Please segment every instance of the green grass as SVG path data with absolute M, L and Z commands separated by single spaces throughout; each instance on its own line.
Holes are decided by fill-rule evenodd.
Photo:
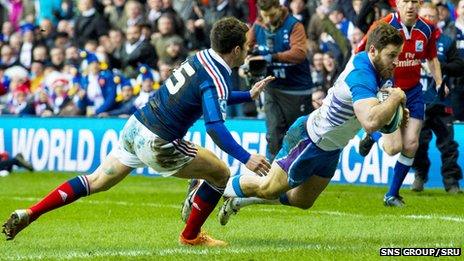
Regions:
M 304 260 L 379 259 L 379 247 L 464 247 L 464 195 L 450 196 L 441 190 L 428 190 L 420 194 L 415 194 L 404 189 L 403 194 L 408 205 L 402 209 L 384 208 L 381 201 L 386 188 L 339 185 L 331 185 L 325 190 L 311 210 L 307 211 L 281 206 L 253 206 L 243 209 L 224 227 L 220 226 L 216 218 L 216 211 L 204 227 L 211 235 L 229 242 L 230 247 L 215 249 L 182 247 L 176 242 L 183 225 L 180 220 L 180 205 L 187 189 L 187 181 L 170 178 L 129 177 L 110 191 L 84 198 L 73 204 L 45 215 L 19 234 L 14 241 L 0 241 L 0 260 L 11 259 L 28 259 L 32 260 L 69 259 L 113 260 L 130 259 L 175 259 L 188 260 L 209 259 L 238 260 Z M 19 173 L 0 179 L 0 219 L 7 218 L 12 210 L 29 206 L 72 175 L 64 174 L 27 174 Z

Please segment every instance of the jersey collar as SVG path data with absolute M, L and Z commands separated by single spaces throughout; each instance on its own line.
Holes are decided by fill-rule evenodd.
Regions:
M 410 40 L 411 38 L 412 32 L 417 22 L 418 16 L 416 19 L 416 23 L 412 26 L 410 32 L 408 29 L 406 25 L 401 21 L 400 16 L 398 12 L 396 12 L 395 15 L 396 18 L 402 27 L 405 37 L 406 40 Z
M 230 76 L 232 72 L 232 71 L 228 64 L 224 61 L 222 57 L 221 57 L 211 48 L 207 50 L 213 59 L 220 63 L 227 71 L 229 74 Z

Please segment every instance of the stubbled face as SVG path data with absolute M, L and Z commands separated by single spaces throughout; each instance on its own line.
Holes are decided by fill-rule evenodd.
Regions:
M 267 25 L 274 26 L 278 24 L 279 23 L 281 8 L 279 7 L 272 7 L 266 11 L 262 10 L 259 11 L 260 14 L 263 20 L 263 23 Z
M 419 9 L 422 2 L 422 0 L 397 0 L 396 2 L 398 11 L 400 15 L 402 21 L 405 25 L 410 26 L 414 25 L 415 22 L 417 18 Z
M 381 77 L 381 78 L 386 79 L 391 78 L 398 63 L 398 57 L 402 50 L 402 46 L 400 47 L 390 44 L 380 51 L 377 50 L 376 51 L 372 45 L 370 52 L 374 52 L 374 57 L 373 62 L 374 66 Z

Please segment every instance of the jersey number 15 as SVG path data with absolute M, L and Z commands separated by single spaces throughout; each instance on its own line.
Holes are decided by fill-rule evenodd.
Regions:
M 195 74 L 195 70 L 194 69 L 188 62 L 184 62 L 178 69 L 175 69 L 171 77 L 169 77 L 166 81 L 166 86 L 170 94 L 173 95 L 175 94 L 185 85 L 186 81 L 186 77 L 190 77 Z M 175 85 L 172 80 L 174 78 L 176 82 Z

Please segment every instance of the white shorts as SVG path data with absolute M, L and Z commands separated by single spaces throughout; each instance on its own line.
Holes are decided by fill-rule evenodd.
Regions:
M 195 158 L 198 150 L 194 144 L 182 139 L 178 139 L 171 142 L 166 141 L 159 137 L 147 128 L 134 117 L 136 116 L 131 116 L 126 123 L 122 131 L 118 146 L 111 152 L 121 163 L 129 167 L 134 168 L 148 166 L 163 176 L 170 176 L 176 173 Z

